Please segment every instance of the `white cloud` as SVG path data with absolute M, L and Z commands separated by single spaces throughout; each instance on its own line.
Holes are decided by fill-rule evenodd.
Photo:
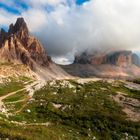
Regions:
M 60 55 L 75 50 L 82 51 L 88 48 L 89 49 L 101 50 L 106 51 L 104 50 L 125 49 L 140 49 L 140 39 L 139 41 L 140 33 L 140 27 L 139 29 L 140 23 L 140 0 L 131 1 L 133 0 L 117 0 L 119 1 L 111 0 L 93 0 L 88 2 L 82 6 L 78 7 L 73 6 L 69 9 L 65 7 L 66 8 L 57 8 L 54 13 L 55 14 L 50 14 L 50 21 L 47 26 L 47 30 L 46 35 L 48 39 L 48 46 L 54 46 L 48 50 L 53 54 Z
M 52 57 L 52 60 L 55 62 L 57 62 L 57 64 L 64 65 L 68 65 L 72 63 L 74 61 L 69 59 L 70 58 L 66 58 L 66 56 L 58 56 L 60 57 L 55 56 L 57 57 Z
M 29 4 L 33 7 L 41 7 L 42 6 L 43 7 L 47 5 L 50 5 L 55 6 L 61 3 L 65 3 L 68 1 L 66 0 L 29 0 L 27 1 L 25 0 L 23 1 Z
M 31 8 L 26 11 L 22 12 L 22 16 L 26 19 L 32 33 L 33 33 L 41 40 L 43 44 L 47 49 L 49 53 L 57 58 L 60 56 L 64 59 L 65 54 L 67 58 L 72 58 L 75 52 L 84 51 L 85 49 L 102 50 L 102 51 L 114 49 L 123 49 L 140 50 L 140 0 L 131 1 L 133 0 L 92 0 L 80 6 L 76 6 L 74 2 L 76 0 L 29 0 L 28 3 L 30 4 Z M 16 17 L 10 14 L 3 11 L 0 14 L 0 23 L 5 24 L 12 22 Z M 53 9 L 52 11 L 46 11 L 47 4 L 52 5 Z M 67 1 L 72 2 L 70 7 Z
M 47 18 L 46 11 L 42 10 L 34 9 L 30 9 L 30 10 L 23 12 L 21 16 L 25 18 L 25 19 L 28 24 L 29 30 L 33 33 L 39 33 L 41 29 L 47 26 Z
M 1 27 L 2 25 L 6 26 L 12 23 L 10 22 L 13 21 L 13 23 L 16 19 L 18 17 L 2 9 L 0 9 L 0 23 Z

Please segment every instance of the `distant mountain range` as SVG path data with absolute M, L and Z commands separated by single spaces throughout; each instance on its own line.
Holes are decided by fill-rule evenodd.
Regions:
M 136 66 L 140 67 L 140 60 L 139 56 L 135 53 L 134 53 L 131 51 L 114 51 L 116 52 L 102 53 L 97 53 L 89 54 L 86 52 L 82 53 L 81 55 L 77 55 L 75 58 L 74 63 L 85 64 L 97 65 L 106 64 L 114 65 L 124 67 L 128 67 L 132 65 L 136 65 Z
M 100 77 L 123 78 L 132 78 L 140 76 L 140 60 L 139 56 L 131 51 L 127 51 L 125 50 L 123 51 L 117 51 L 105 53 L 97 52 L 90 52 L 90 54 L 86 52 L 81 53 L 83 54 L 77 55 L 76 54 L 75 59 L 73 64 L 68 66 L 62 66 L 66 71 L 72 75 L 77 76 L 84 77 L 88 77 L 95 76 Z

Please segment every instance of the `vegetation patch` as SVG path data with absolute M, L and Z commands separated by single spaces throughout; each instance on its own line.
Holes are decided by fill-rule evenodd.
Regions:
M 0 86 L 0 96 L 2 96 L 8 94 L 8 93 L 16 91 L 22 88 L 24 88 L 23 84 L 19 82 L 13 81 L 9 82 L 6 82 L 8 83 L 2 84 Z
M 136 93 L 124 87 L 123 83 L 119 82 L 114 83 L 110 83 L 103 81 L 94 82 L 90 82 L 82 84 L 72 80 L 68 81 L 52 81 L 47 83 L 45 87 L 44 87 L 38 91 L 36 91 L 32 99 L 27 102 L 16 103 L 14 107 L 13 112 L 20 110 L 16 115 L 9 116 L 9 120 L 18 122 L 24 124 L 23 127 L 16 126 L 16 127 L 9 124 L 6 124 L 2 126 L 4 129 L 0 131 L 0 134 L 3 135 L 7 134 L 10 139 L 11 135 L 13 138 L 37 140 L 45 140 L 43 139 L 52 140 L 56 140 L 60 139 L 65 140 L 65 139 L 72 140 L 119 140 L 123 139 L 136 140 L 140 139 L 140 123 L 136 122 L 128 121 L 126 114 L 122 110 L 122 106 L 118 105 L 120 104 L 116 102 L 110 97 L 117 95 L 117 91 L 125 92 L 127 97 L 137 98 Z M 20 100 L 17 94 L 9 99 L 5 99 L 10 101 L 16 100 Z M 50 123 L 49 126 L 40 125 L 44 123 Z M 11 129 L 11 133 L 7 131 Z
M 15 94 L 11 96 L 10 96 L 3 100 L 5 102 L 15 102 L 20 100 L 24 100 L 28 98 L 29 96 L 27 91 L 25 90 L 18 92 Z

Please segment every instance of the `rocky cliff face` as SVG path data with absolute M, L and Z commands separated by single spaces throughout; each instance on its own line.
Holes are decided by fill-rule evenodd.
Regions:
M 8 32 L 4 31 L 4 29 L 1 29 L 0 34 L 0 60 L 2 61 L 6 61 L 22 63 L 28 65 L 31 69 L 35 69 L 35 66 L 36 64 L 42 66 L 49 66 L 49 65 L 51 62 L 51 58 L 48 56 L 47 55 L 44 49 L 38 40 L 32 36 L 30 34 L 26 24 L 23 18 L 18 18 L 15 24 L 13 25 L 12 23 L 9 27 L 9 28 Z
M 110 78 L 114 78 L 121 79 L 119 78 L 126 79 L 131 79 L 136 78 L 140 76 L 140 59 L 137 55 L 130 51 L 115 51 L 117 52 L 113 52 L 105 53 L 95 52 L 91 54 L 85 52 L 80 55 L 77 55 L 73 64 L 67 66 L 63 66 L 63 67 L 65 70 L 65 71 L 74 76 L 83 77 L 93 77 Z
M 140 59 L 137 55 L 130 51 L 116 51 L 118 52 L 113 52 L 101 54 L 94 54 L 90 55 L 84 52 L 84 53 L 80 55 L 75 57 L 75 59 L 74 63 L 85 64 L 98 65 L 105 64 L 109 64 L 118 66 L 123 67 L 128 67 L 132 65 L 135 65 L 140 67 Z

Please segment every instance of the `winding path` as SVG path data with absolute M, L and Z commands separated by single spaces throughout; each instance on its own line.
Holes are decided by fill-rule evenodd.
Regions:
M 8 97 L 13 95 L 17 93 L 25 90 L 29 92 L 29 95 L 31 99 L 33 95 L 36 90 L 38 90 L 44 86 L 46 82 L 43 80 L 36 80 L 38 81 L 34 81 L 34 82 L 30 84 L 25 86 L 26 87 L 19 90 L 12 92 L 9 93 L 5 95 L 0 97 L 0 112 L 2 112 L 7 108 L 5 108 L 3 100 Z

